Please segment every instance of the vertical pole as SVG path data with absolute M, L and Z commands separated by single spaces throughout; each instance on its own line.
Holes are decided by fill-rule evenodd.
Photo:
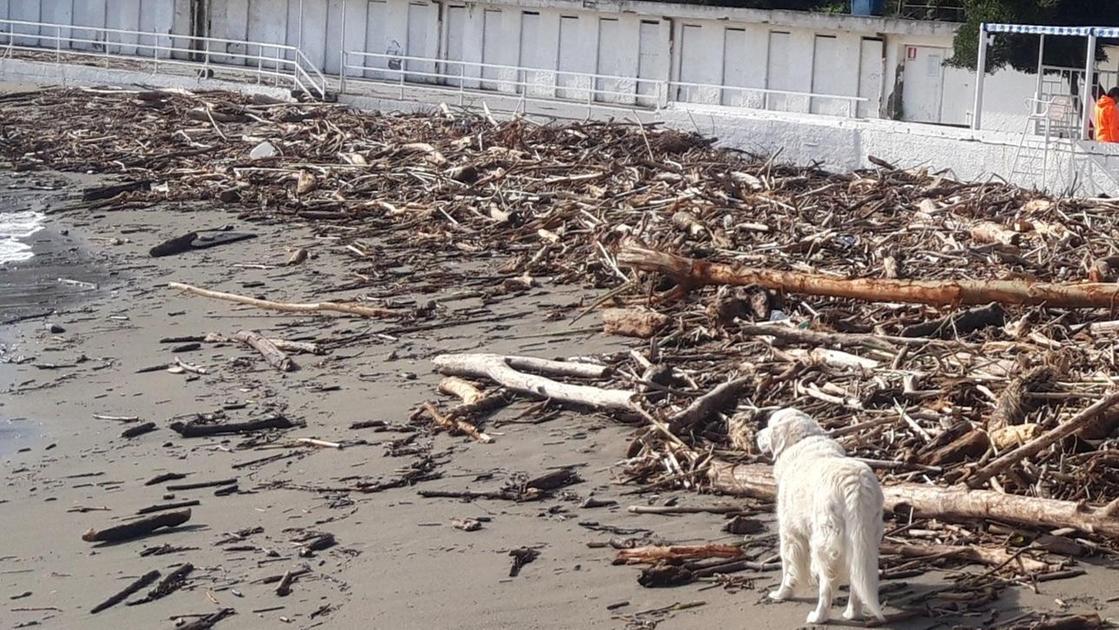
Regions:
M 1044 57 L 1046 41 L 1046 35 L 1041 33 L 1040 37 L 1037 70 L 1036 95 L 1035 97 L 1039 103 L 1040 102 L 1043 94 L 1044 72 Z
M 976 71 L 975 94 L 972 122 L 972 128 L 977 131 L 981 129 L 984 84 L 986 72 L 988 45 L 989 42 L 986 23 L 981 23 L 979 33 L 978 54 Z
M 1081 140 L 1088 140 L 1090 133 L 1090 121 L 1093 113 L 1092 90 L 1094 86 L 1097 36 L 1093 29 L 1088 37 L 1084 79 L 1081 91 L 1082 108 L 1081 123 Z
M 341 30 L 340 39 L 341 61 L 339 71 L 339 80 L 340 90 L 345 81 L 345 61 L 346 39 L 346 0 L 343 0 L 341 7 Z

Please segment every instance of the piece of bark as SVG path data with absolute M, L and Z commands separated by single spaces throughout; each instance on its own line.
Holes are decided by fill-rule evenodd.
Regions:
M 922 484 L 903 483 L 883 486 L 886 510 L 893 512 L 899 507 L 912 508 L 918 518 L 935 518 L 947 521 L 965 521 L 975 519 L 989 519 L 1036 528 L 1071 528 L 1083 532 L 1110 538 L 1119 538 L 1119 521 L 1116 506 L 1091 507 L 1075 502 L 1005 494 L 997 492 L 955 487 L 945 488 Z M 776 499 L 776 484 L 770 467 L 762 465 L 739 465 L 719 460 L 711 460 L 707 473 L 714 490 L 734 495 L 752 497 L 772 501 Z
M 527 488 L 533 488 L 542 491 L 549 492 L 564 487 L 582 482 L 583 480 L 573 468 L 562 468 L 526 481 L 524 485 Z
M 971 429 L 945 446 L 941 447 L 922 459 L 925 463 L 935 466 L 942 466 L 967 459 L 979 459 L 990 447 L 990 440 L 988 435 L 983 431 Z
M 942 318 L 908 326 L 902 329 L 901 337 L 925 337 L 952 338 L 958 335 L 962 336 L 986 327 L 1005 325 L 1006 314 L 1004 309 L 997 303 L 952 314 Z
M 206 424 L 192 421 L 188 423 L 178 422 L 172 423 L 169 427 L 184 437 L 206 437 L 226 434 L 247 433 L 275 429 L 287 429 L 294 428 L 300 425 L 289 420 L 285 417 L 277 415 L 258 420 L 238 423 Z
M 149 251 L 150 257 L 162 257 L 169 256 L 185 252 L 192 248 L 192 244 L 198 237 L 198 232 L 189 232 L 183 235 L 169 239 L 153 247 Z
M 681 586 L 691 583 L 695 578 L 694 574 L 686 567 L 668 562 L 660 562 L 652 566 L 644 568 L 639 575 L 638 582 L 641 586 L 648 588 L 664 588 Z
M 315 438 L 304 437 L 295 439 L 298 444 L 307 444 L 307 445 L 325 448 L 342 449 L 345 445 L 341 443 L 328 441 Z
M 153 422 L 147 422 L 132 426 L 122 432 L 120 437 L 130 439 L 156 430 L 156 424 Z
M 484 397 L 483 391 L 472 383 L 457 377 L 447 377 L 442 379 L 438 386 L 438 391 L 445 394 L 456 396 L 461 399 L 463 404 L 473 404 Z
M 1037 407 L 1037 400 L 1030 397 L 1030 392 L 1051 389 L 1059 375 L 1052 366 L 1040 366 L 1029 370 L 1021 376 L 1012 379 L 998 397 L 996 407 L 987 422 L 988 433 L 993 433 L 1010 426 L 1020 424 L 1030 412 Z
M 123 193 L 138 191 L 146 191 L 150 189 L 151 180 L 138 180 L 138 181 L 84 188 L 82 191 L 82 200 L 86 202 L 111 199 Z
M 293 341 L 275 338 L 267 338 L 268 341 L 281 351 L 290 352 L 313 354 L 317 355 L 326 353 L 317 343 Z
M 280 582 L 287 573 L 292 573 L 295 578 L 311 572 L 310 566 L 305 565 L 300 568 L 289 571 L 282 574 L 267 576 L 258 580 L 262 584 L 271 584 Z
M 121 602 L 134 593 L 144 588 L 152 583 L 159 578 L 161 574 L 158 570 L 152 570 L 142 576 L 131 583 L 123 589 L 95 606 L 89 613 L 96 614 Z
M 642 308 L 605 308 L 601 313 L 604 334 L 641 338 L 652 338 L 671 321 L 669 317 L 658 312 Z
M 307 262 L 308 252 L 301 247 L 295 251 L 288 257 L 288 261 L 284 262 L 284 266 L 294 266 Z
M 756 421 L 755 414 L 750 412 L 740 412 L 729 415 L 727 419 L 727 433 L 730 444 L 734 449 L 751 453 L 754 449 L 754 441 L 756 434 Z
M 892 280 L 871 278 L 839 279 L 829 275 L 758 268 L 692 259 L 650 249 L 630 242 L 619 251 L 616 257 L 618 265 L 649 272 L 657 272 L 672 276 L 683 288 L 707 285 L 759 286 L 789 293 L 845 298 L 876 302 L 898 302 L 937 305 L 978 305 L 991 303 L 1027 305 L 1045 305 L 1051 308 L 1068 308 L 1109 309 L 1119 302 L 1119 284 L 1082 283 L 1078 284 L 1065 284 L 1016 279 L 1012 280 Z
M 165 577 L 154 587 L 148 592 L 146 596 L 141 602 L 153 601 L 167 596 L 173 593 L 182 587 L 186 582 L 186 578 L 194 569 L 194 565 L 190 563 L 184 563 Z
M 285 312 L 334 312 L 371 318 L 390 318 L 400 316 L 399 312 L 389 309 L 366 306 L 348 303 L 330 302 L 308 303 L 284 303 L 210 290 L 175 282 L 170 282 L 167 287 L 201 296 L 248 305 L 263 309 Z
M 431 403 L 423 403 L 421 409 L 437 424 L 444 429 L 453 434 L 461 433 L 466 435 L 477 441 L 484 443 L 492 443 L 494 438 L 478 430 L 478 428 L 470 422 L 443 414 L 437 407 Z
M 272 367 L 282 372 L 288 372 L 297 369 L 296 364 L 272 342 L 255 331 L 241 330 L 234 335 L 234 339 L 251 347 L 261 354 Z
M 234 614 L 235 610 L 231 608 L 224 608 L 216 612 L 206 615 L 188 623 L 178 626 L 176 630 L 209 630 L 216 624 L 223 619 Z
M 671 219 L 672 223 L 679 229 L 694 238 L 698 238 L 708 234 L 708 229 L 695 215 L 690 212 L 681 210 L 674 213 Z
M 156 485 L 171 481 L 182 479 L 187 477 L 189 475 L 182 473 L 163 473 L 152 478 L 146 481 L 144 485 L 147 486 Z
M 136 515 L 142 515 L 164 511 L 181 509 L 183 508 L 197 506 L 202 503 L 198 500 L 187 500 L 173 503 L 162 504 L 158 504 L 142 508 L 136 511 Z
M 81 536 L 85 542 L 121 542 L 141 537 L 163 528 L 172 528 L 187 522 L 191 517 L 191 509 L 179 511 L 160 513 L 141 519 L 99 530 L 91 528 Z
M 1111 436 L 1119 426 L 1119 408 L 1113 408 L 1099 414 L 1092 418 L 1085 421 L 1082 427 L 1075 434 L 1078 438 L 1086 440 L 1102 440 Z
M 1119 403 L 1119 393 L 1111 393 L 1082 411 L 1072 418 L 1038 437 L 1032 441 L 1012 451 L 1005 453 L 974 473 L 966 480 L 969 487 L 974 488 L 980 487 L 991 478 L 1007 470 L 1023 459 L 1032 456 L 1065 438 L 1075 434 L 1099 416 L 1109 411 Z
M 537 550 L 525 547 L 509 551 L 509 555 L 514 559 L 509 573 L 509 577 L 516 577 L 524 566 L 534 561 L 541 553 Z
M 646 546 L 619 550 L 614 560 L 614 565 L 625 564 L 654 564 L 664 561 L 677 562 L 707 558 L 721 558 L 736 559 L 744 557 L 743 549 L 739 545 L 719 544 L 706 544 L 702 545 Z
M 1017 246 L 1022 236 L 1020 233 L 994 222 L 988 221 L 981 221 L 971 226 L 969 232 L 972 239 L 977 242 L 987 244 L 993 243 L 1006 245 Z
M 170 492 L 207 488 L 214 487 L 226 486 L 237 483 L 238 478 L 236 478 L 181 484 L 168 485 L 165 489 Z
M 1016 448 L 1021 446 L 1036 438 L 1040 431 L 1039 425 L 1034 423 L 1029 423 L 999 427 L 999 428 L 987 431 L 991 441 L 997 451 L 1001 452 L 1011 448 Z
M 515 392 L 551 399 L 560 402 L 618 411 L 635 411 L 634 392 L 562 383 L 545 377 L 518 371 L 517 365 L 524 369 L 535 369 L 561 375 L 590 377 L 592 373 L 600 377 L 608 373 L 605 368 L 570 362 L 547 361 L 522 357 L 510 357 L 493 354 L 461 354 L 457 355 L 440 355 L 434 358 L 433 362 L 438 370 L 446 374 L 478 378 L 487 378 Z
M 736 515 L 724 524 L 721 530 L 734 535 L 746 536 L 744 535 L 753 535 L 762 533 L 766 530 L 766 526 L 760 521 L 756 519 L 741 515 Z
M 882 540 L 879 551 L 883 554 L 899 555 L 910 558 L 941 557 L 952 557 L 973 563 L 999 567 L 1005 566 L 1018 569 L 1027 573 L 1039 573 L 1048 571 L 1050 567 L 1047 563 L 1022 555 L 1017 555 L 1003 549 L 974 546 L 959 546 L 912 542 L 900 543 Z
M 894 280 L 901 278 L 901 266 L 896 256 L 887 256 L 882 259 L 884 278 Z
M 276 595 L 282 597 L 288 596 L 291 592 L 291 587 L 298 575 L 289 569 L 282 577 L 275 590 Z
M 700 425 L 718 412 L 732 406 L 736 405 L 738 400 L 754 383 L 754 378 L 750 376 L 736 379 L 720 384 L 707 393 L 693 401 L 690 405 L 670 419 L 668 425 L 670 431 L 677 435 L 684 433 Z

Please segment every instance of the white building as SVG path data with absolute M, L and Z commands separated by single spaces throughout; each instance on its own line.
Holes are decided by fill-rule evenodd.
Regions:
M 380 56 L 350 56 L 346 65 L 387 69 L 394 56 L 464 62 L 468 65 L 405 59 L 413 81 L 454 82 L 454 78 L 426 76 L 436 73 L 476 79 L 468 87 L 504 91 L 528 90 L 534 95 L 578 100 L 589 96 L 586 74 L 594 74 L 594 100 L 639 105 L 673 102 L 760 108 L 829 115 L 891 118 L 911 122 L 968 126 L 974 79 L 970 71 L 945 66 L 958 25 L 952 23 L 636 1 L 556 0 L 490 0 L 483 2 L 387 0 L 0 0 L 0 18 L 161 33 L 194 34 L 235 41 L 286 44 L 298 47 L 325 73 L 339 74 L 343 50 Z M 1003 70 L 988 79 L 987 128 L 1020 130 L 1027 99 L 1036 89 L 1037 77 Z M 226 52 L 245 52 L 249 44 L 228 43 Z M 349 75 L 373 78 L 375 74 L 350 68 Z M 807 94 L 866 99 L 811 98 Z M 534 84 L 530 89 L 511 84 L 520 80 Z
M 152 58 L 153 70 L 161 59 L 201 62 L 227 73 L 234 67 L 318 86 L 319 92 L 344 90 L 349 101 L 369 107 L 413 109 L 452 99 L 446 92 L 458 92 L 463 103 L 534 103 L 534 113 L 571 117 L 601 106 L 611 115 L 638 114 L 719 137 L 732 146 L 841 170 L 864 166 L 869 152 L 904 165 L 951 169 L 959 177 L 974 179 L 995 176 L 1061 192 L 1075 183 L 1081 191 L 1119 193 L 1119 153 L 1110 146 L 1065 142 L 1050 159 L 1050 148 L 1022 150 L 1030 98 L 1038 94 L 1073 99 L 1083 69 L 1052 69 L 1035 76 L 1004 69 L 986 77 L 982 132 L 971 131 L 975 72 L 947 66 L 958 25 L 954 23 L 816 13 L 743 9 L 633 0 L 191 0 L 0 0 L 0 44 L 28 50 L 56 49 L 56 64 L 65 65 L 62 50 Z M 0 73 L 16 78 L 53 77 L 45 67 L 32 68 L 0 59 Z M 1028 162 L 1045 165 L 1038 173 L 1022 167 Z M 1113 71 L 1103 81 L 1113 85 L 1119 74 Z M 78 70 L 62 70 L 64 82 Z

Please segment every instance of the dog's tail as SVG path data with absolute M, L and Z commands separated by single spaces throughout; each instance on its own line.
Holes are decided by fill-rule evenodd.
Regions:
M 878 589 L 879 585 L 878 570 L 879 547 L 883 534 L 882 512 L 884 500 L 880 486 L 870 469 L 866 467 L 858 477 L 858 481 L 848 488 L 847 496 L 849 525 L 847 530 L 849 577 L 852 594 L 857 595 L 866 612 L 880 621 L 885 620 L 879 601 Z

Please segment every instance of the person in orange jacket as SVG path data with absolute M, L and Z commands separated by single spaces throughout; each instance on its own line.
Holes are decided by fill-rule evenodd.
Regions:
M 1119 86 L 1111 89 L 1097 100 L 1096 106 L 1095 127 L 1097 141 L 1110 143 L 1119 142 Z

